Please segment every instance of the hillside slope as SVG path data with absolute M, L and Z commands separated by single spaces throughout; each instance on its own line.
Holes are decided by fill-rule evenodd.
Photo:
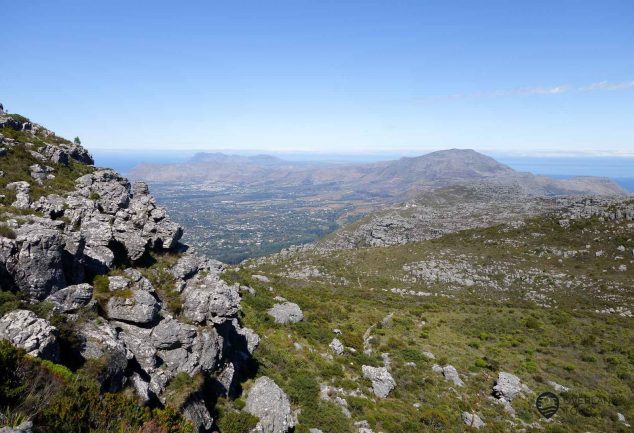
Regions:
M 582 199 L 557 210 L 551 214 L 484 228 L 470 229 L 404 245 L 329 251 L 320 250 L 289 252 L 247 263 L 242 270 L 227 277 L 256 288 L 242 299 L 247 322 L 267 343 L 256 353 L 263 373 L 275 378 L 301 408 L 300 425 L 314 426 L 328 433 L 356 430 L 360 427 L 386 432 L 484 431 L 565 432 L 578 431 L 627 432 L 634 417 L 634 328 L 632 316 L 634 309 L 634 201 Z M 281 325 L 272 322 L 266 312 L 282 298 L 301 306 L 304 318 L 300 323 Z M 535 409 L 537 396 L 545 391 L 556 394 L 561 407 L 549 421 Z M 378 377 L 367 372 L 383 371 Z

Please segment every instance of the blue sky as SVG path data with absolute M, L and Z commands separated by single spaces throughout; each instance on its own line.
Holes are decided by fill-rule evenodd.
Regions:
M 79 135 L 89 149 L 130 148 L 138 151 L 168 149 L 211 149 L 345 153 L 396 152 L 412 154 L 453 147 L 512 154 L 568 154 L 575 153 L 634 154 L 634 1 L 398 1 L 295 0 L 283 1 L 49 1 L 14 2 L 3 10 L 0 99 L 10 111 L 22 113 L 68 137 Z

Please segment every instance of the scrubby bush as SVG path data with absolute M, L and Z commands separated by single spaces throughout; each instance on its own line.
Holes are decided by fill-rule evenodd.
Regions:
M 16 238 L 16 234 L 14 230 L 8 226 L 4 224 L 0 224 L 0 236 L 11 239 L 15 239 Z
M 181 372 L 171 379 L 164 393 L 165 398 L 169 405 L 175 409 L 180 409 L 192 394 L 198 392 L 202 388 L 204 379 L 201 373 L 191 376 L 185 372 Z
M 0 317 L 4 316 L 7 313 L 13 310 L 18 309 L 20 305 L 20 301 L 17 296 L 13 293 L 8 291 L 0 290 Z
M 218 427 L 222 433 L 249 433 L 254 429 L 258 422 L 258 418 L 245 412 L 228 412 L 221 417 L 218 423 Z
M 145 427 L 144 432 L 179 433 L 192 433 L 192 427 L 174 409 L 155 410 L 139 405 L 136 400 L 131 399 L 122 394 L 101 393 L 99 383 L 83 374 L 74 374 L 64 366 L 27 356 L 23 350 L 17 349 L 5 341 L 0 341 L 0 407 L 5 408 L 15 416 L 19 415 L 32 421 L 41 433 L 76 432 L 96 432 L 103 433 L 117 431 L 133 432 Z M 158 427 L 150 430 L 151 426 Z

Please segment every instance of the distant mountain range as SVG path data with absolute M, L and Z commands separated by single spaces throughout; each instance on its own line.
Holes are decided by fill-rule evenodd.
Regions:
M 609 178 L 589 177 L 576 177 L 568 179 L 554 179 L 525 172 L 518 172 L 492 158 L 469 149 L 449 149 L 415 157 L 407 157 L 396 160 L 362 164 L 342 164 L 322 162 L 306 162 L 288 161 L 271 155 L 242 156 L 219 153 L 197 153 L 189 162 L 172 164 L 139 164 L 128 173 L 131 178 L 153 182 L 200 182 L 238 185 L 252 187 L 266 187 L 279 188 L 308 186 L 343 194 L 363 194 L 370 196 L 399 199 L 410 197 L 422 191 L 455 184 L 483 183 L 519 187 L 524 194 L 539 195 L 619 195 L 627 193 Z

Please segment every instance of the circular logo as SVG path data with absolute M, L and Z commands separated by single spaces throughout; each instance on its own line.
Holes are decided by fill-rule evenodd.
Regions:
M 557 412 L 559 408 L 559 399 L 557 395 L 549 391 L 541 393 L 536 400 L 536 407 L 540 414 L 547 419 L 552 418 Z

